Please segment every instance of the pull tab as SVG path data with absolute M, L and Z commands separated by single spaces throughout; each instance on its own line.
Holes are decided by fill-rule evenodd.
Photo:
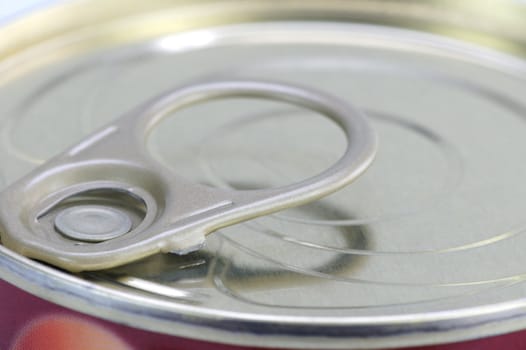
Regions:
M 340 100 L 317 91 L 279 83 L 252 81 L 216 81 L 187 86 L 171 91 L 136 109 L 89 136 L 78 144 L 44 164 L 0 193 L 0 223 L 2 244 L 24 255 L 73 271 L 106 269 L 131 262 L 156 253 L 174 251 L 182 254 L 198 249 L 203 243 L 207 234 L 220 228 L 314 200 L 333 192 L 348 184 L 365 171 L 372 161 L 376 150 L 376 136 L 371 127 L 360 113 Z M 296 184 L 272 189 L 243 191 L 211 188 L 188 181 L 152 159 L 146 148 L 146 138 L 158 122 L 169 113 L 199 102 L 224 97 L 254 97 L 288 102 L 319 112 L 332 120 L 344 130 L 347 140 L 347 149 L 338 162 L 320 174 Z

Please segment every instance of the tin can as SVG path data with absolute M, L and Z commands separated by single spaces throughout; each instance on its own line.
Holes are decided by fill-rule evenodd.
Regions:
M 188 255 L 158 254 L 123 266 L 88 272 L 68 272 L 0 246 L 0 349 L 247 349 L 251 348 L 376 349 L 419 347 L 426 349 L 512 348 L 524 343 L 525 314 L 523 210 L 526 206 L 523 164 L 526 66 L 525 62 L 526 7 L 517 1 L 458 2 L 448 1 L 256 1 L 91 1 L 58 4 L 6 25 L 0 31 L 0 86 L 2 185 L 6 188 L 20 177 L 102 125 L 162 91 L 191 82 L 222 78 L 274 79 L 316 88 L 352 103 L 367 116 L 379 135 L 378 156 L 368 171 L 347 188 L 319 201 L 223 229 L 208 236 L 205 247 Z M 157 161 L 197 182 L 212 187 L 245 190 L 277 187 L 307 178 L 337 161 L 346 143 L 338 129 L 315 113 L 285 104 L 249 99 L 224 99 L 181 109 L 151 133 L 147 146 Z

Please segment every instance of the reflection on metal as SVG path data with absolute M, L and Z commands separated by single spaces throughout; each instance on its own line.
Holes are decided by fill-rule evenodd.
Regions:
M 119 285 L 135 289 L 136 290 L 152 294 L 161 297 L 165 297 L 175 299 L 179 302 L 198 303 L 203 299 L 206 299 L 207 295 L 198 292 L 182 290 L 183 289 L 152 281 L 136 277 L 131 276 L 114 274 L 109 272 L 103 273 L 88 272 L 83 274 L 83 277 L 96 282 L 102 282 L 107 284 L 111 287 L 114 288 Z
M 24 288 L 67 306 L 141 328 L 188 337 L 254 346 L 305 348 L 379 348 L 449 342 L 526 328 L 524 289 L 526 259 L 522 248 L 526 243 L 526 199 L 524 153 L 526 66 L 520 57 L 526 52 L 526 7 L 517 1 L 304 1 L 244 1 L 180 1 L 151 1 L 74 3 L 0 31 L 0 68 L 1 148 L 3 186 L 9 185 L 36 166 L 134 106 L 178 84 L 214 79 L 273 79 L 318 89 L 358 105 L 378 132 L 380 145 L 375 163 L 353 185 L 315 203 L 222 229 L 208 238 L 205 248 L 185 256 L 162 254 L 110 270 L 73 275 L 21 257 L 0 245 L 0 276 Z M 224 189 L 270 188 L 305 178 L 326 167 L 339 156 L 345 138 L 315 113 L 268 102 L 234 100 L 209 102 L 177 112 L 177 122 L 167 119 L 152 134 L 147 148 L 157 161 L 190 179 Z M 514 57 L 450 39 L 460 38 L 519 55 Z M 133 210 L 139 223 L 144 213 L 144 203 L 136 202 Z M 100 194 L 89 193 L 74 200 L 85 205 Z M 52 226 L 55 210 L 41 217 Z M 38 36 L 27 35 L 40 27 Z
M 307 274 L 299 274 L 293 269 L 274 263 L 270 263 L 271 268 L 266 268 L 264 263 L 259 266 L 245 266 L 239 263 L 236 258 L 221 254 L 222 250 L 213 251 L 206 249 L 184 256 L 166 254 L 154 256 L 136 263 L 106 271 L 88 273 L 89 276 L 104 276 L 106 281 L 110 281 L 117 276 L 116 282 L 130 287 L 148 291 L 155 294 L 165 295 L 170 294 L 157 286 L 157 283 L 168 288 L 193 287 L 199 286 L 209 288 L 218 283 L 222 285 L 233 285 L 244 290 L 296 287 L 307 284 L 314 284 L 318 281 L 316 274 L 330 275 L 336 278 L 352 278 L 353 271 L 359 268 L 362 257 L 351 254 L 335 252 L 325 261 L 312 257 L 311 266 Z M 367 251 L 366 235 L 361 227 L 341 228 L 339 235 L 346 244 L 341 246 L 341 250 L 360 251 Z M 276 239 L 275 244 L 279 245 L 281 241 L 291 241 L 286 238 L 286 234 L 267 229 L 262 225 L 255 222 L 242 223 L 247 235 L 254 235 L 254 239 L 258 240 L 257 235 L 267 235 Z M 316 208 L 316 213 L 325 212 L 334 217 L 342 217 L 347 216 L 337 208 Z M 235 240 L 223 234 L 218 233 L 220 241 L 244 249 L 236 244 Z M 144 281 L 155 281 L 156 284 L 140 283 L 133 283 L 137 280 Z M 263 257 L 254 255 L 256 261 Z M 177 288 L 173 290 L 175 294 L 179 293 Z

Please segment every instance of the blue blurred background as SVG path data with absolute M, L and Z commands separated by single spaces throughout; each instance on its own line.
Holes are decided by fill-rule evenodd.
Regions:
M 33 11 L 39 8 L 49 6 L 55 3 L 66 1 L 64 0 L 0 0 L 0 23 L 10 22 L 18 17 Z

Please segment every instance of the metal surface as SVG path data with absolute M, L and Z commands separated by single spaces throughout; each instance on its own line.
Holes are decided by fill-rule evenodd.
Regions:
M 320 198 L 344 187 L 365 171 L 372 161 L 376 150 L 376 138 L 373 130 L 360 113 L 342 101 L 319 92 L 287 85 L 257 81 L 216 81 L 187 86 L 164 94 L 103 127 L 63 153 L 42 165 L 0 193 L 0 225 L 3 229 L 0 236 L 5 246 L 29 257 L 38 259 L 72 271 L 93 270 L 115 267 L 161 252 L 173 252 L 186 254 L 201 247 L 207 234 L 221 228 Z M 182 178 L 168 168 L 152 160 L 145 147 L 146 138 L 165 115 L 197 103 L 224 97 L 244 97 L 272 99 L 299 105 L 321 113 L 334 121 L 344 131 L 348 148 L 336 163 L 322 173 L 297 183 L 273 189 L 255 190 L 226 190 L 207 187 Z M 128 223 L 117 216 L 117 227 L 87 228 L 84 232 L 78 231 L 90 222 L 84 223 L 87 202 L 99 205 L 97 216 L 108 217 L 108 213 L 101 212 L 100 205 L 120 195 L 119 205 L 131 211 L 138 206 L 144 206 L 143 218 L 130 230 Z M 77 221 L 76 226 L 67 222 L 72 214 Z M 100 233 L 95 244 L 90 244 L 94 233 Z M 115 222 L 115 213 L 121 213 L 114 208 L 109 219 Z
M 127 233 L 132 229 L 133 225 L 131 218 L 125 213 L 108 206 L 84 205 L 78 205 L 61 210 L 56 216 L 54 223 L 55 230 L 69 238 L 81 241 L 94 242 L 100 242 L 115 238 Z
M 2 52 L 0 103 L 2 110 L 2 173 L 6 186 L 123 112 L 171 87 L 205 79 L 270 79 L 310 87 L 353 102 L 369 119 L 379 134 L 378 156 L 369 170 L 348 188 L 312 204 L 223 229 L 208 237 L 205 248 L 185 256 L 165 254 L 111 270 L 73 275 L 45 266 L 0 246 L 0 275 L 18 286 L 53 301 L 97 316 L 159 332 L 221 342 L 271 347 L 320 348 L 384 348 L 447 342 L 509 332 L 526 327 L 524 213 L 526 209 L 524 152 L 526 67 L 521 57 L 526 39 L 526 9 L 517 2 L 399 1 L 285 1 L 151 2 L 127 6 L 87 4 L 46 14 L 9 31 L 13 41 Z M 307 111 L 276 103 L 240 100 L 207 102 L 178 112 L 152 132 L 147 148 L 158 161 L 185 177 L 216 188 L 257 189 L 277 187 L 316 174 L 338 159 L 346 142 L 335 126 Z M 56 26 L 28 39 L 29 25 L 53 20 Z M 515 53 L 514 58 L 486 47 Z M 66 13 L 76 21 L 59 22 Z M 477 42 L 479 46 L 455 40 L 451 37 Z

